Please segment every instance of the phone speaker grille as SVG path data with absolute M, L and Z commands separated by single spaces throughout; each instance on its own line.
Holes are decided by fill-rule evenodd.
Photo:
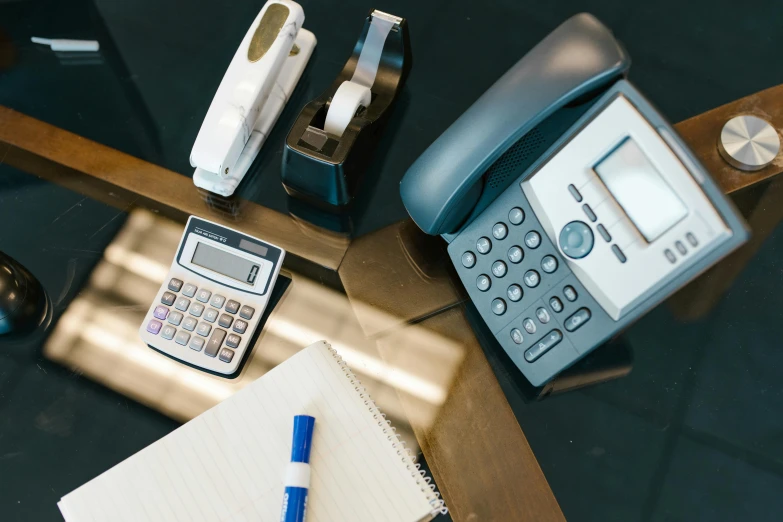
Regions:
M 538 157 L 546 146 L 546 139 L 537 126 L 521 138 L 492 164 L 493 165 L 488 169 L 486 181 L 489 186 L 494 189 L 504 187 L 511 176 L 515 178 L 520 174 L 520 167 L 525 168 L 532 162 L 528 161 L 532 158 Z

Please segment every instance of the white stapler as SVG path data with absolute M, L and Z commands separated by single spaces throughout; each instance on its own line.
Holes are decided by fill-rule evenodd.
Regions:
M 316 38 L 312 33 L 302 28 L 304 13 L 301 5 L 289 0 L 269 0 L 263 7 L 243 39 L 220 84 L 201 127 L 190 155 L 190 164 L 196 168 L 193 178 L 195 186 L 224 196 L 230 196 L 246 174 L 295 87 L 316 45 Z

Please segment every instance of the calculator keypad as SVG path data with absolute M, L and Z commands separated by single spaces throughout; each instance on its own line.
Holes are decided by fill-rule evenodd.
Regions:
M 230 363 L 242 341 L 242 335 L 248 331 L 249 322 L 255 315 L 255 308 L 217 294 L 206 288 L 200 288 L 194 284 L 173 277 L 169 281 L 161 298 L 161 304 L 154 305 L 153 318 L 147 325 L 146 330 L 152 334 L 175 343 L 211 357 L 216 357 L 224 363 Z

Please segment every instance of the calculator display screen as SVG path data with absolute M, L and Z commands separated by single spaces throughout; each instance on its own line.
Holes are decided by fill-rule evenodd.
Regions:
M 260 270 L 260 266 L 248 260 L 229 253 L 198 241 L 191 262 L 197 265 L 208 269 L 241 282 L 253 285 Z

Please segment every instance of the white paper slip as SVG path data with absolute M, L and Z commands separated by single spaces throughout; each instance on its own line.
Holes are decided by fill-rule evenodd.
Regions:
M 334 349 L 322 341 L 307 347 L 241 391 L 62 498 L 58 505 L 67 522 L 120 521 L 278 521 L 283 497 L 285 471 L 290 458 L 293 415 L 306 414 L 317 418 L 311 454 L 311 474 L 307 511 L 307 522 L 353 521 L 426 522 L 446 508 L 431 487 L 356 378 Z

